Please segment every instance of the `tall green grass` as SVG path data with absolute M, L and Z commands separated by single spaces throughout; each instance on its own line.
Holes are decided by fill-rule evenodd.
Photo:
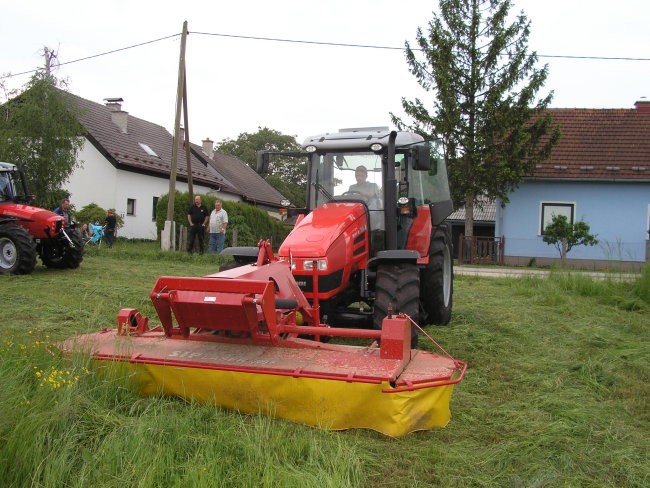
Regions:
M 575 274 L 553 273 L 546 279 L 490 279 L 460 276 L 455 282 L 454 311 L 451 326 L 426 329 L 448 352 L 470 364 L 465 380 L 456 387 L 451 407 L 453 419 L 445 429 L 392 439 L 370 431 L 329 432 L 259 416 L 250 416 L 171 398 L 140 398 L 130 391 L 127 377 L 110 380 L 96 375 L 85 357 L 61 358 L 52 343 L 76 334 L 115 326 L 116 314 L 121 307 L 135 307 L 156 321 L 148 295 L 158 275 L 200 276 L 217 271 L 222 256 L 159 252 L 152 244 L 119 242 L 111 249 L 90 250 L 79 270 L 48 270 L 40 266 L 30 276 L 0 276 L 3 306 L 0 310 L 0 487 L 247 487 L 260 486 L 393 487 L 610 486 L 641 487 L 650 484 L 649 358 L 650 274 L 647 268 L 636 282 L 596 281 Z M 421 347 L 435 348 L 422 339 Z

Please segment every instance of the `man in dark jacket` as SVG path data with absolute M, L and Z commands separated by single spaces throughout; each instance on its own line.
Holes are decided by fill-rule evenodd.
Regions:
M 198 245 L 200 254 L 203 254 L 204 250 L 204 238 L 205 228 L 209 219 L 209 213 L 206 206 L 202 204 L 202 199 L 198 194 L 194 199 L 194 204 L 190 206 L 187 213 L 188 223 L 190 227 L 188 241 L 188 252 L 192 253 L 193 251 L 195 239 L 198 239 Z
M 110 248 L 114 241 L 116 235 L 117 223 L 114 213 L 113 209 L 107 209 L 107 215 L 105 219 L 103 227 L 104 233 L 104 238 L 106 245 Z
M 65 226 L 69 226 L 71 222 L 69 212 L 69 198 L 65 198 L 61 200 L 61 205 L 53 210 L 53 212 L 63 217 L 65 222 Z

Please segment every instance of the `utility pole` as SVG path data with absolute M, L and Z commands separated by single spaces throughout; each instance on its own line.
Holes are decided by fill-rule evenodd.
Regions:
M 190 137 L 188 115 L 187 92 L 187 80 L 185 66 L 184 64 L 183 69 L 184 84 L 183 82 L 183 97 L 184 119 L 184 125 L 185 129 L 184 134 L 184 144 L 186 160 L 187 175 L 189 198 L 190 204 L 192 203 L 194 198 L 193 191 L 193 182 L 190 152 Z
M 43 54 L 45 59 L 45 73 L 48 78 L 51 74 L 53 60 L 56 60 L 58 56 L 56 52 L 52 50 L 51 51 L 46 45 L 43 50 Z
M 161 248 L 164 250 L 175 250 L 175 236 L 174 213 L 176 182 L 176 177 L 178 162 L 178 152 L 180 136 L 180 124 L 181 108 L 185 113 L 186 135 L 185 139 L 186 143 L 186 156 L 188 160 L 187 168 L 188 174 L 188 182 L 191 181 L 191 168 L 189 164 L 189 135 L 187 124 L 187 101 L 185 82 L 186 75 L 185 66 L 185 57 L 186 43 L 188 32 L 188 23 L 184 20 L 181 42 L 181 46 L 179 62 L 178 80 L 176 106 L 171 164 L 169 182 L 168 205 L 165 225 L 161 239 Z

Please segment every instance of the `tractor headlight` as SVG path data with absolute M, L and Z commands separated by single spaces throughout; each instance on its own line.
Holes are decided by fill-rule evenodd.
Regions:
M 373 143 L 370 147 L 371 150 L 375 152 L 378 152 L 382 150 L 383 148 L 382 144 L 378 143 Z
M 314 262 L 316 261 L 317 263 L 317 267 L 318 271 L 323 271 L 327 270 L 327 260 L 325 259 L 320 259 L 316 260 L 306 260 L 303 263 L 303 269 L 308 271 L 312 271 L 314 268 Z

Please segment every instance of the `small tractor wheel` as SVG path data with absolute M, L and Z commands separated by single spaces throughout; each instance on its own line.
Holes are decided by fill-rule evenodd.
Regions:
M 78 268 L 83 260 L 83 250 L 84 248 L 83 239 L 78 229 L 73 231 L 68 231 L 68 235 L 73 243 L 75 247 L 66 247 L 63 256 L 63 260 L 68 268 L 73 269 Z
M 75 230 L 68 230 L 67 233 L 73 243 L 72 247 L 65 237 L 59 237 L 55 239 L 50 239 L 43 242 L 41 252 L 41 259 L 44 265 L 52 269 L 78 268 L 83 260 L 83 240 L 79 232 Z
M 429 264 L 422 269 L 421 284 L 421 293 L 423 309 L 427 314 L 427 323 L 438 325 L 447 325 L 451 318 L 453 295 L 453 268 L 451 234 L 448 224 L 438 226 L 432 236 L 429 252 Z
M 373 325 L 375 329 L 381 329 L 383 319 L 389 314 L 389 308 L 392 314 L 404 313 L 410 316 L 413 321 L 418 322 L 419 318 L 420 286 L 420 276 L 418 268 L 415 264 L 397 263 L 399 264 L 382 264 L 377 267 L 376 290 L 376 298 L 374 304 Z M 417 327 L 412 326 L 411 336 L 412 348 L 416 348 L 418 341 Z
M 0 226 L 0 274 L 28 274 L 32 272 L 36 265 L 36 247 L 31 235 L 26 230 L 19 226 L 14 224 L 4 224 Z

